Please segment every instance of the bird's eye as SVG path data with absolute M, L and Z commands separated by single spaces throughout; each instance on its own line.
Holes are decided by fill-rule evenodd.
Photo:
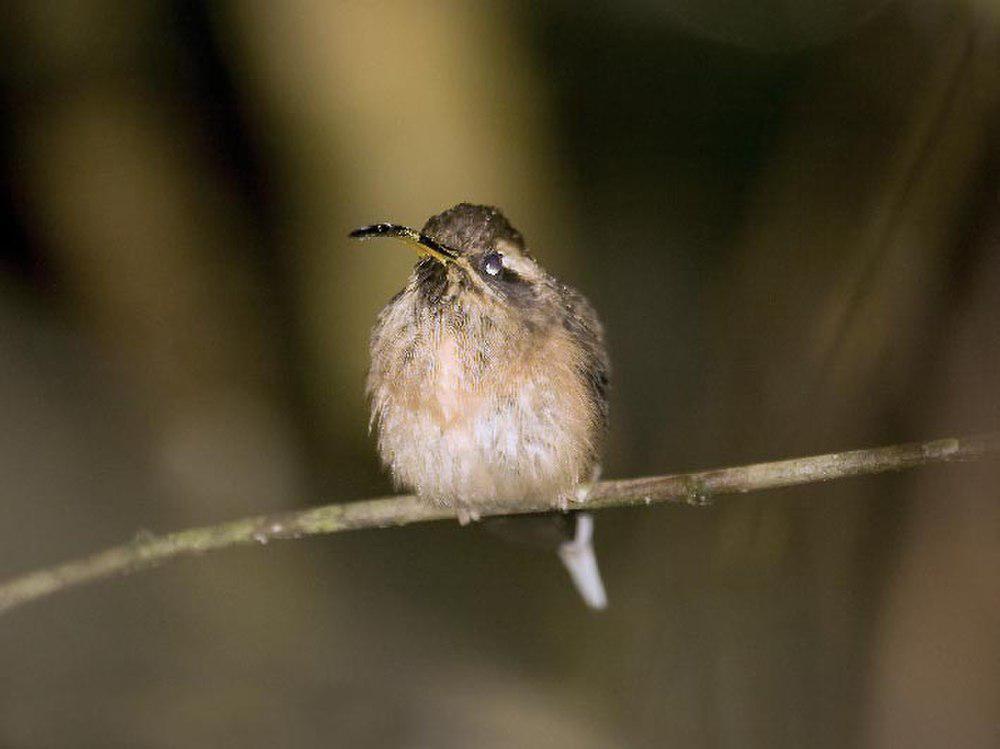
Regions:
M 489 275 L 494 277 L 500 275 L 503 270 L 503 256 L 499 253 L 494 251 L 486 254 L 483 259 L 483 270 Z

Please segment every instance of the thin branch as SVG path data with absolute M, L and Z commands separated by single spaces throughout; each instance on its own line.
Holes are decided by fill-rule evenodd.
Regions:
M 0 613 L 51 594 L 92 581 L 138 571 L 175 558 L 191 556 L 229 547 L 367 528 L 380 528 L 452 518 L 455 512 L 426 503 L 413 496 L 398 496 L 335 504 L 284 513 L 245 518 L 218 525 L 185 530 L 158 537 L 148 535 L 78 560 L 23 575 L 0 585 Z M 600 482 L 580 508 L 600 509 L 668 502 L 707 505 L 717 496 L 762 490 L 900 470 L 935 463 L 976 460 L 988 455 L 1000 453 L 1000 433 L 996 433 L 868 449 L 690 473 Z M 551 507 L 539 500 L 483 514 L 523 514 L 549 511 Z

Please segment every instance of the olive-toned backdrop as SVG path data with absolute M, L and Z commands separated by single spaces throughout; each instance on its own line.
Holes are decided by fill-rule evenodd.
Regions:
M 653 474 L 996 429 L 1000 415 L 1000 14 L 991 0 L 600 3 L 325 2 L 13 1 L 0 24 L 0 417 L 0 578 L 134 538 L 251 514 L 390 492 L 369 437 L 363 391 L 368 331 L 380 306 L 402 283 L 414 258 L 389 244 L 349 244 L 348 230 L 380 219 L 414 224 L 461 200 L 500 205 L 548 269 L 588 294 L 606 322 L 615 371 L 606 477 Z M 585 611 L 554 558 L 448 522 L 230 551 L 62 594 L 0 618 L 0 746 L 688 747 L 995 746 L 1000 695 L 1000 513 L 997 463 L 945 467 L 731 499 L 706 509 L 667 507 L 601 513 L 596 538 L 612 605 L 604 615 Z

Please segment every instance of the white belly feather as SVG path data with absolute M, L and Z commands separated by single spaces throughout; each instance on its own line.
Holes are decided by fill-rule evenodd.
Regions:
M 582 478 L 590 474 L 586 453 L 581 448 L 579 434 L 571 432 L 581 419 L 572 406 L 579 403 L 575 373 L 560 369 L 539 350 L 510 368 L 498 360 L 470 377 L 470 362 L 461 356 L 459 343 L 453 336 L 442 336 L 430 352 L 432 363 L 415 358 L 393 376 L 371 384 L 378 415 L 380 451 L 398 483 L 435 502 L 459 508 L 498 506 L 529 498 L 547 499 L 554 507 L 564 507 Z

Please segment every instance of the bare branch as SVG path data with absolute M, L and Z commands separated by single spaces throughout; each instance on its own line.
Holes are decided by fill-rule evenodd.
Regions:
M 146 537 L 70 562 L 27 574 L 0 585 L 0 613 L 67 588 L 108 577 L 127 574 L 173 559 L 235 546 L 367 528 L 380 528 L 452 518 L 455 512 L 422 502 L 413 496 L 397 496 L 324 506 L 278 514 L 251 517 L 214 526 L 189 529 L 159 537 Z M 597 509 L 670 502 L 704 505 L 720 496 L 901 470 L 934 463 L 975 460 L 1000 453 L 1000 434 L 987 434 L 860 450 L 691 473 L 600 482 L 580 508 Z M 483 514 L 526 514 L 552 510 L 543 502 L 530 502 Z

